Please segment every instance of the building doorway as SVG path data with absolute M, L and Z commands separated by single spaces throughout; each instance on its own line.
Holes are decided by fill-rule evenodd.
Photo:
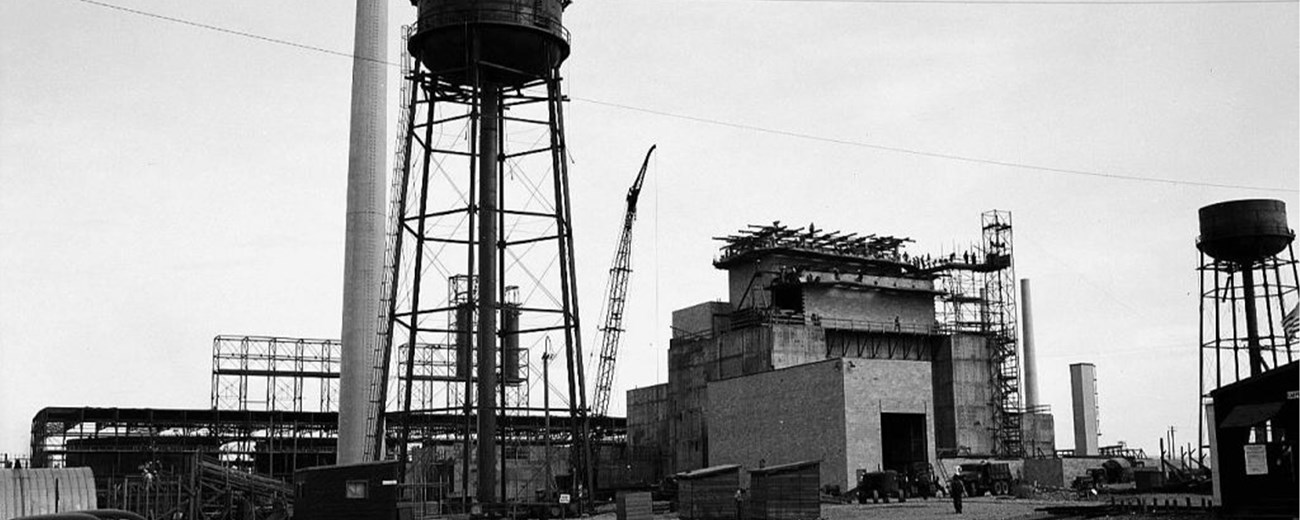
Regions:
M 891 413 L 881 413 L 881 429 L 882 465 L 883 469 L 897 471 L 901 474 L 910 474 L 916 471 L 916 464 L 928 463 L 927 451 L 926 422 L 924 414 Z

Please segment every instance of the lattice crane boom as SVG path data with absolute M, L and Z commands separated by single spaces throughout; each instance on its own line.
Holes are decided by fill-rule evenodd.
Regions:
M 598 368 L 593 400 L 593 413 L 597 416 L 606 416 L 613 384 L 614 372 L 619 344 L 623 330 L 622 325 L 623 314 L 631 270 L 631 246 L 633 226 L 636 216 L 637 204 L 651 155 L 656 148 L 652 145 L 647 152 L 637 176 L 626 197 L 627 204 L 622 230 L 608 279 L 605 309 L 599 330 L 600 338 L 600 351 Z

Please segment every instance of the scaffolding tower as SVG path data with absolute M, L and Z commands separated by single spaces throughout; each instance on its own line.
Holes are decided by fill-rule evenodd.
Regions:
M 941 295 L 936 304 L 940 323 L 947 334 L 973 334 L 985 337 L 990 349 L 989 378 L 992 385 L 991 403 L 994 419 L 995 455 L 1024 456 L 1024 450 L 1021 420 L 1020 379 L 1017 333 L 1016 278 L 1014 270 L 1012 225 L 1010 211 L 991 210 L 981 214 L 981 243 L 965 251 L 938 258 L 928 267 L 936 273 Z

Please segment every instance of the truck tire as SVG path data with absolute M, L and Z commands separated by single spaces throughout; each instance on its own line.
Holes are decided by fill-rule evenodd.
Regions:
M 1005 481 L 999 481 L 994 483 L 994 495 L 1000 496 L 1009 494 L 1009 484 Z

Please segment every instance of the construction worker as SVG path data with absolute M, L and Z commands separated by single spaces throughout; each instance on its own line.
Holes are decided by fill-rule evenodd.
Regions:
M 962 498 L 964 494 L 964 486 L 960 476 L 954 475 L 950 482 L 950 494 L 952 497 L 956 514 L 962 514 Z

